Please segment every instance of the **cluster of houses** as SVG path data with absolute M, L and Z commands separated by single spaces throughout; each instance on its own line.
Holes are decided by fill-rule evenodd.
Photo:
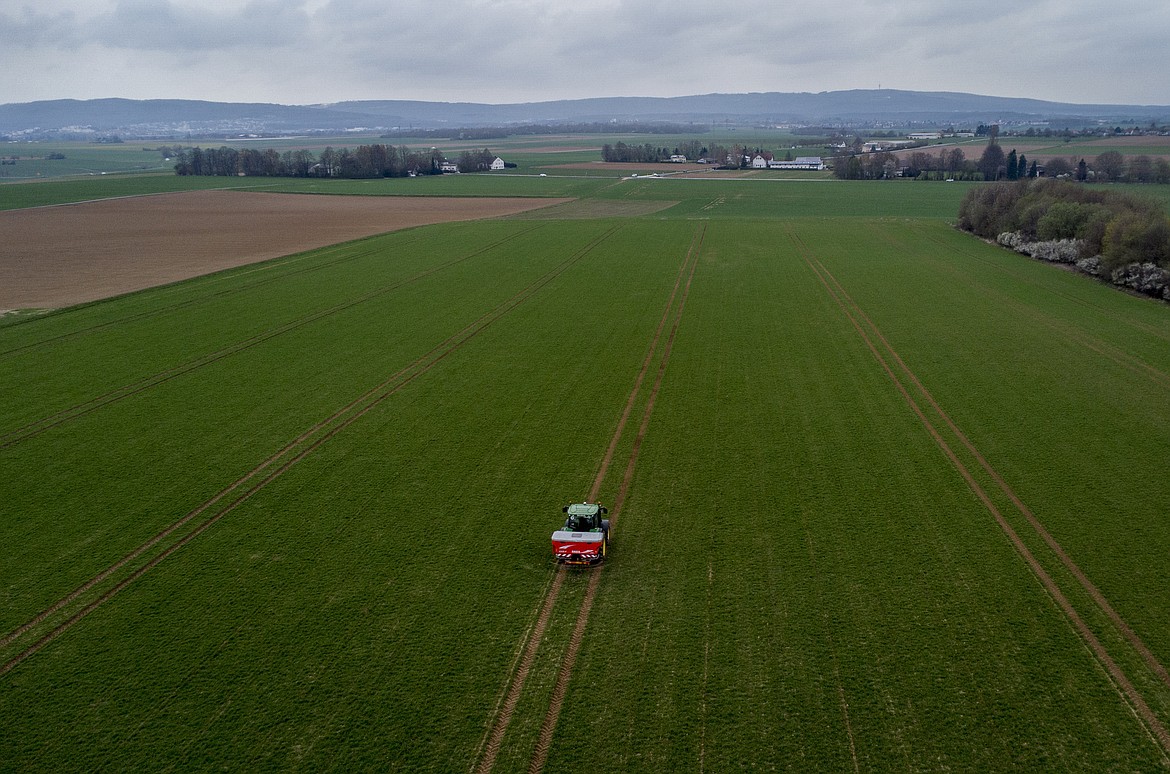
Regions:
M 809 170 L 825 170 L 827 166 L 821 157 L 797 157 L 791 160 L 784 160 L 776 159 L 771 153 L 765 152 L 754 156 L 744 155 L 743 164 L 755 169 L 786 169 Z M 676 163 L 687 163 L 686 155 L 676 154 L 670 156 L 670 161 Z M 725 162 L 728 166 L 734 164 L 734 158 L 729 154 Z M 696 163 L 704 164 L 712 162 L 705 158 L 699 158 Z
M 458 163 L 450 160 L 446 159 L 440 164 L 440 170 L 444 173 L 459 173 Z M 502 158 L 496 156 L 488 167 L 492 171 L 504 170 L 506 166 Z

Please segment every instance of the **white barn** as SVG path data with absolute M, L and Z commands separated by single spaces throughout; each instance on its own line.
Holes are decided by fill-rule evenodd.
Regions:
M 791 161 L 786 161 L 774 160 L 769 163 L 769 167 L 775 169 L 825 170 L 826 166 L 821 157 L 798 157 Z

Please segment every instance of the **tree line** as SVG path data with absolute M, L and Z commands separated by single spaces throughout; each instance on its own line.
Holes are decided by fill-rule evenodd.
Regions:
M 1122 182 L 1170 184 L 1170 160 L 1143 155 L 1126 156 L 1117 151 L 1107 151 L 1098 155 L 1090 163 L 1083 159 L 1077 162 L 1058 157 L 1040 163 L 1013 149 L 1005 153 L 1001 144 L 993 138 L 989 142 L 978 159 L 968 159 L 961 148 L 940 149 L 937 154 L 922 149 L 900 157 L 890 152 L 855 154 L 834 159 L 834 175 L 840 179 L 859 180 L 887 179 L 899 176 L 924 180 L 952 179 L 959 180 L 1014 181 L 1044 176 L 1050 178 L 1067 177 L 1083 182 Z
M 1154 159 L 1147 155 L 1138 155 L 1127 157 L 1118 151 L 1106 151 L 1096 156 L 1091 163 L 1082 158 L 1077 162 L 1058 157 L 1050 159 L 1043 164 L 1044 176 L 1052 178 L 1069 177 L 1079 181 L 1149 183 L 1170 184 L 1170 161 L 1164 158 Z M 1014 148 L 1005 155 L 999 144 L 993 141 L 986 148 L 978 164 L 979 169 L 986 180 L 1015 180 L 1038 176 L 1036 162 L 1028 166 L 1024 154 L 1017 155 Z
M 174 169 L 177 175 L 224 176 L 308 177 L 373 178 L 441 174 L 445 155 L 436 149 L 423 151 L 380 144 L 358 146 L 352 149 L 326 147 L 318 157 L 308 150 L 292 150 L 281 153 L 274 149 L 234 148 L 189 148 L 179 152 Z M 481 151 L 463 151 L 456 165 L 461 173 L 487 170 L 495 156 L 486 148 Z
M 670 150 L 664 147 L 655 147 L 648 143 L 641 145 L 630 145 L 622 141 L 620 141 L 613 145 L 607 143 L 603 145 L 601 155 L 604 162 L 621 162 L 654 163 L 669 161 L 672 154 Z
M 604 162 L 627 162 L 646 163 L 669 162 L 672 155 L 683 155 L 691 162 L 703 159 L 721 169 L 736 169 L 750 167 L 752 159 L 759 154 L 769 159 L 776 157 L 773 153 L 758 147 L 736 144 L 729 147 L 716 143 L 705 144 L 699 140 L 686 140 L 673 148 L 657 147 L 648 143 L 640 145 L 635 144 L 631 145 L 621 141 L 611 145 L 607 143 L 603 145 L 601 155 Z M 792 160 L 792 152 L 791 149 L 785 151 L 786 160 Z M 822 144 L 819 140 L 815 144 Z

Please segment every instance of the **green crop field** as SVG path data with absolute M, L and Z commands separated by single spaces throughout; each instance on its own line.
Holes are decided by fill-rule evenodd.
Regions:
M 151 175 L 118 175 L 69 180 L 0 184 L 0 210 L 7 210 L 78 202 L 109 198 L 139 196 L 178 191 L 232 188 L 255 190 L 270 190 L 273 181 L 255 178 L 199 177 L 180 177 L 170 173 Z
M 292 193 L 571 196 L 579 201 L 522 216 L 403 230 L 0 325 L 0 545 L 0 770 L 728 771 L 733 770 L 1163 770 L 1170 767 L 1170 533 L 1163 467 L 1170 454 L 1170 309 L 970 238 L 950 226 L 968 184 L 686 179 L 627 180 L 483 175 L 384 181 L 276 181 L 271 189 Z M 563 505 L 594 493 L 611 508 L 615 538 L 607 563 L 584 571 L 556 567 L 548 544 Z M 162 177 L 31 186 L 15 206 L 170 190 Z
M 24 143 L 10 142 L 0 146 L 0 156 L 16 162 L 12 164 L 0 165 L 0 182 L 82 176 L 99 176 L 129 172 L 140 173 L 148 171 L 173 171 L 173 165 L 158 150 L 138 144 L 71 142 L 46 142 Z

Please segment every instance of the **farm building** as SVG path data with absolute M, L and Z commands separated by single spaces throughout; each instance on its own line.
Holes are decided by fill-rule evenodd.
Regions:
M 440 166 L 440 170 L 444 173 L 458 173 L 459 171 L 458 164 L 454 162 L 444 160 Z
M 687 161 L 687 157 L 682 154 L 672 154 L 670 157 L 670 162 L 679 163 L 684 163 Z
M 821 157 L 798 157 L 795 160 L 789 161 L 774 160 L 768 163 L 769 168 L 778 169 L 789 169 L 822 170 L 827 168 Z
M 499 157 L 495 157 L 493 161 L 491 162 L 490 169 L 494 171 L 497 170 L 501 170 L 505 169 L 505 162 Z

